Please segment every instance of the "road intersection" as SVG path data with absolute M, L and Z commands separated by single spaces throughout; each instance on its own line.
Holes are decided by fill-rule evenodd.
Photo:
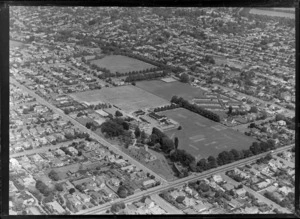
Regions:
M 163 178 L 142 164 L 132 158 L 120 150 L 117 146 L 113 145 L 84 126 L 78 122 L 74 119 L 67 115 L 61 110 L 51 104 L 29 89 L 19 83 L 15 80 L 11 78 L 10 82 L 21 88 L 32 96 L 36 98 L 36 101 L 48 107 L 67 121 L 69 121 L 82 131 L 88 133 L 91 137 L 95 139 L 105 146 L 109 147 L 114 152 L 121 155 L 135 165 L 143 170 L 152 174 L 163 183 L 158 186 L 140 192 L 128 197 L 124 199 L 119 198 L 111 202 L 106 203 L 100 206 L 96 206 L 76 213 L 77 214 L 99 214 L 104 211 L 109 209 L 113 203 L 117 203 L 121 201 L 125 203 L 131 203 L 140 199 L 144 196 L 149 195 L 156 195 L 163 191 L 173 188 L 179 187 L 184 185 L 189 182 L 209 177 L 215 174 L 221 173 L 232 169 L 239 166 L 243 166 L 251 163 L 261 157 L 265 156 L 271 152 L 267 152 L 260 154 L 241 160 L 209 170 L 205 171 L 201 173 L 194 173 L 187 177 L 170 182 L 167 181 Z M 272 155 L 286 150 L 295 145 L 293 144 L 291 145 L 285 146 L 272 151 Z

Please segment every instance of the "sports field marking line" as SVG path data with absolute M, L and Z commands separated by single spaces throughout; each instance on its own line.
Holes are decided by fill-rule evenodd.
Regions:
M 198 148 L 193 145 L 190 144 L 188 145 L 196 150 L 200 150 Z
M 205 144 L 205 146 L 209 146 L 210 145 L 218 143 L 214 141 L 213 142 Z
M 181 114 L 177 114 L 178 117 L 186 118 L 188 117 Z
M 210 127 L 213 129 L 217 131 L 222 131 L 216 127 L 212 126 L 214 127 Z
M 203 138 L 205 136 L 203 135 L 197 135 L 195 136 L 189 137 L 189 139 L 190 139 L 193 140 L 191 139 Z
M 202 127 L 206 127 L 207 126 L 198 122 L 195 122 L 195 124 Z
M 223 134 L 224 136 L 225 137 L 229 139 L 234 139 L 226 134 Z
M 194 143 L 205 140 L 207 138 L 202 138 L 200 139 L 194 140 Z

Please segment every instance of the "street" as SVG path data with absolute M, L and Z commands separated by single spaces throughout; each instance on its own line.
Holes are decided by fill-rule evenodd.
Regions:
M 183 212 L 177 209 L 177 208 L 166 201 L 157 194 L 155 194 L 151 196 L 151 199 L 155 202 L 168 213 L 171 214 L 184 214 Z
M 236 167 L 243 166 L 247 164 L 249 164 L 255 161 L 259 158 L 266 156 L 266 155 L 271 152 L 267 152 L 257 155 L 238 161 L 210 170 L 201 173 L 197 173 L 188 177 L 180 179 L 166 185 L 162 185 L 149 189 L 150 190 L 140 192 L 124 199 L 119 199 L 114 202 L 113 203 L 118 203 L 116 202 L 122 201 L 125 203 L 129 203 L 140 200 L 145 194 L 148 195 L 158 194 L 163 191 L 173 188 L 179 187 L 184 185 L 188 182 L 192 181 L 199 180 L 212 176 L 212 175 L 221 173 L 226 171 L 231 170 Z M 84 210 L 77 213 L 75 214 L 97 214 L 107 210 L 111 207 L 112 203 L 111 203 L 106 203 L 106 204 L 99 206 L 93 207 L 89 209 Z M 275 154 L 288 149 L 292 147 L 294 145 L 289 145 L 281 148 L 276 149 L 272 154 Z
M 232 169 L 236 167 L 251 163 L 257 159 L 266 155 L 271 152 L 267 152 L 260 154 L 244 159 L 225 165 L 200 173 L 196 173 L 188 177 L 176 180 L 177 181 L 167 183 L 167 181 L 152 171 L 129 156 L 123 152 L 116 146 L 111 144 L 75 120 L 70 117 L 66 115 L 59 109 L 52 105 L 36 94 L 32 91 L 21 85 L 13 79 L 11 79 L 11 82 L 28 92 L 31 96 L 35 97 L 37 101 L 44 105 L 45 105 L 61 116 L 66 120 L 72 122 L 73 124 L 84 132 L 88 133 L 89 135 L 97 140 L 102 144 L 109 147 L 113 151 L 118 154 L 121 154 L 124 158 L 129 160 L 135 165 L 154 175 L 159 179 L 165 183 L 161 185 L 135 194 L 124 199 L 118 199 L 113 202 L 114 203 L 121 201 L 128 203 L 136 201 L 143 197 L 145 195 L 152 195 L 157 194 L 165 190 L 172 188 L 181 186 L 185 184 L 190 181 L 202 179 L 206 178 L 214 174 L 224 172 Z M 79 212 L 76 214 L 96 214 L 105 211 L 111 207 L 112 203 L 106 203 L 100 206 L 96 206 Z M 273 154 L 283 151 L 295 145 L 293 144 L 291 145 L 285 146 L 277 149 L 273 151 Z
M 40 153 L 46 152 L 50 149 L 52 150 L 62 147 L 60 146 L 65 146 L 72 143 L 73 142 L 78 142 L 82 140 L 80 139 L 76 139 L 74 140 L 65 142 L 57 143 L 56 145 L 42 146 L 42 147 L 30 150 L 26 150 L 22 152 L 11 154 L 10 153 L 10 158 L 18 157 L 28 155 Z
M 256 192 L 250 188 L 244 185 L 243 186 L 243 187 L 246 191 L 250 193 L 260 200 L 260 201 L 268 204 L 269 206 L 273 206 L 272 209 L 274 209 L 276 208 L 282 212 L 287 213 L 291 213 L 291 212 L 272 201 L 262 195 L 257 192 Z M 238 186 L 240 183 L 237 182 L 223 173 L 221 173 L 222 178 L 229 183 L 233 184 L 234 186 Z
M 127 159 L 133 164 L 139 168 L 145 170 L 143 171 L 148 172 L 153 175 L 158 179 L 161 181 L 166 183 L 167 181 L 163 178 L 142 164 L 132 158 L 125 153 L 120 150 L 117 146 L 111 144 L 78 122 L 74 119 L 69 116 L 68 116 L 61 110 L 46 101 L 34 92 L 22 85 L 14 79 L 10 77 L 10 82 L 21 88 L 32 96 L 36 98 L 36 101 L 44 105 L 45 105 L 56 113 L 60 115 L 61 117 L 67 121 L 69 121 L 82 131 L 87 133 L 102 144 L 108 147 L 114 152 L 121 155 L 126 159 Z

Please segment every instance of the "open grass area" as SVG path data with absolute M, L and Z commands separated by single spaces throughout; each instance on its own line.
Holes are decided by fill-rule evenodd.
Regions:
M 163 154 L 156 152 L 150 149 L 148 150 L 157 157 L 157 159 L 149 162 L 148 163 L 143 159 L 139 158 L 139 156 L 137 152 L 139 150 L 135 150 L 131 149 L 131 150 L 123 148 L 122 146 L 122 151 L 124 152 L 147 167 L 160 176 L 170 182 L 171 182 L 177 179 L 173 170 L 172 171 L 172 167 L 168 164 L 166 159 Z
M 102 102 L 110 103 L 120 108 L 126 112 L 131 113 L 139 109 L 151 108 L 166 105 L 170 102 L 163 99 L 145 91 L 135 86 L 128 85 L 130 86 L 122 86 L 110 88 L 103 88 L 100 90 L 96 90 L 77 93 L 71 95 L 74 99 L 80 102 L 84 102 L 83 101 L 95 104 Z
M 182 130 L 173 129 L 165 132 L 167 135 L 173 139 L 176 135 L 179 139 L 179 148 L 185 150 L 196 157 L 197 160 L 211 156 L 209 155 L 216 156 L 221 152 L 225 150 L 238 149 L 236 150 L 248 149 L 255 140 L 251 137 L 246 136 L 219 123 L 212 121 L 192 112 L 185 109 L 180 108 L 173 110 L 157 113 L 161 115 L 165 115 L 170 118 L 180 123 Z
M 97 65 L 100 67 L 108 69 L 113 73 L 119 72 L 122 73 L 133 71 L 137 71 L 144 70 L 150 68 L 156 67 L 148 63 L 135 59 L 126 56 L 118 55 L 110 55 L 98 60 L 94 60 L 90 62 Z
M 204 91 L 199 88 L 193 87 L 188 84 L 183 83 L 176 81 L 167 83 L 160 80 L 153 80 L 151 81 L 144 81 L 138 82 L 137 81 L 136 86 L 156 95 L 169 101 L 171 100 L 172 96 L 176 95 L 182 97 L 187 100 L 191 100 L 196 97 L 203 97 L 203 93 Z

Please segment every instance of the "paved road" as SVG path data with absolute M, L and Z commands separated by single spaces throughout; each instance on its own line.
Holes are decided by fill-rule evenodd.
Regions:
M 185 178 L 177 180 L 173 182 L 166 184 L 161 185 L 133 195 L 124 199 L 118 199 L 111 203 L 106 203 L 100 206 L 96 206 L 79 212 L 76 214 L 96 214 L 104 211 L 110 208 L 112 203 L 115 203 L 121 201 L 127 203 L 139 200 L 141 198 L 145 195 L 157 194 L 161 192 L 170 188 L 178 187 L 183 185 L 190 181 L 206 178 L 214 174 L 230 170 L 238 166 L 242 166 L 246 164 L 251 163 L 257 159 L 264 156 L 270 152 L 266 152 L 261 154 L 248 158 L 229 164 L 210 170 L 206 171 L 202 173 L 197 173 Z M 52 105 L 36 94 L 13 79 L 10 81 L 26 91 L 30 94 L 37 99 L 37 101 L 47 106 L 55 112 L 62 116 L 66 120 L 71 122 L 77 127 L 84 131 L 104 145 L 105 145 L 112 149 L 116 153 L 121 154 L 124 158 L 129 160 L 138 167 L 140 167 L 154 175 L 158 178 L 165 182 L 167 181 L 161 178 L 161 177 L 138 162 L 134 160 L 129 156 L 121 151 L 117 146 L 111 144 L 85 127 L 75 120 L 68 116 L 64 114 L 62 110 L 59 109 Z M 295 145 L 293 144 L 280 148 L 276 149 L 273 153 L 277 153 L 285 150 Z
M 167 183 L 167 181 L 163 178 L 142 164 L 135 160 L 125 153 L 120 150 L 117 146 L 111 144 L 90 130 L 74 119 L 69 116 L 68 116 L 61 110 L 51 104 L 42 98 L 33 91 L 29 89 L 22 85 L 14 79 L 10 77 L 10 82 L 21 88 L 25 91 L 29 93 L 31 96 L 36 98 L 36 101 L 44 105 L 45 105 L 56 113 L 58 114 L 64 119 L 71 122 L 72 123 L 78 128 L 82 131 L 87 133 L 102 144 L 108 147 L 117 154 L 118 154 L 122 155 L 125 159 L 129 160 L 132 164 L 136 165 L 138 168 L 142 169 L 146 172 L 148 172 L 153 175 L 162 182 Z
M 30 150 L 26 150 L 22 152 L 11 154 L 10 153 L 10 158 L 18 157 L 28 155 L 40 153 L 46 152 L 50 149 L 53 150 L 58 148 L 62 146 L 71 144 L 73 142 L 78 142 L 83 140 L 81 139 L 75 139 L 75 140 L 64 142 L 59 143 L 55 145 L 43 146 L 43 147 Z
M 151 199 L 154 201 L 169 214 L 184 214 L 184 213 L 171 204 L 166 201 L 157 194 L 155 194 L 151 196 Z
M 247 191 L 252 194 L 261 201 L 268 204 L 270 206 L 272 206 L 272 209 L 276 208 L 282 212 L 287 213 L 291 213 L 291 212 L 284 208 L 272 201 L 255 191 L 248 187 L 244 185 L 243 184 L 243 188 Z M 234 185 L 235 186 L 239 185 L 240 183 L 237 182 L 223 173 L 220 174 L 224 180 Z
M 163 191 L 173 188 L 179 187 L 184 185 L 188 182 L 206 178 L 212 176 L 212 175 L 221 173 L 226 171 L 231 170 L 236 167 L 243 166 L 247 164 L 249 164 L 253 162 L 259 158 L 267 155 L 270 152 L 266 152 L 261 154 L 229 164 L 222 166 L 218 168 L 206 171 L 201 173 L 197 173 L 185 178 L 180 179 L 168 184 L 169 185 L 163 185 L 149 189 L 149 190 L 138 193 L 124 199 L 119 199 L 114 202 L 110 203 L 106 203 L 106 204 L 81 211 L 75 214 L 98 214 L 109 209 L 110 208 L 112 203 L 116 203 L 117 202 L 122 201 L 125 203 L 129 203 L 140 200 L 145 194 L 148 195 L 158 194 Z M 292 147 L 294 145 L 289 145 L 284 147 L 274 150 L 273 154 L 281 152 L 286 150 Z

